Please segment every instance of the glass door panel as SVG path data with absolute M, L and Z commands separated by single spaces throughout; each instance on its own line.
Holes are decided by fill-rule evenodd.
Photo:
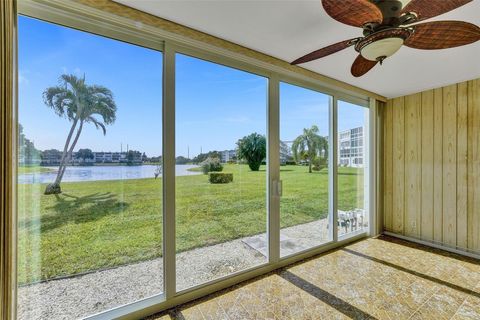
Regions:
M 267 79 L 259 76 L 177 53 L 176 58 L 176 240 L 177 290 L 181 290 L 213 280 L 267 262 L 268 246 L 266 232 L 266 119 Z
M 368 137 L 369 129 L 368 125 L 369 113 L 368 108 L 338 100 L 338 171 L 337 175 L 338 187 L 338 233 L 339 237 L 343 237 L 359 233 L 368 229 L 368 154 Z
M 329 171 L 328 167 L 329 133 L 329 116 L 330 96 L 321 93 L 285 83 L 280 83 L 280 178 L 282 182 L 282 196 L 280 200 L 280 256 L 285 256 L 306 250 L 332 240 L 329 230 Z

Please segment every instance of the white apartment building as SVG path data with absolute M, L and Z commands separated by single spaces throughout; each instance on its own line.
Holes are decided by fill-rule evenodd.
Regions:
M 341 166 L 352 167 L 364 167 L 364 127 L 358 127 L 339 132 L 338 137 L 338 161 Z

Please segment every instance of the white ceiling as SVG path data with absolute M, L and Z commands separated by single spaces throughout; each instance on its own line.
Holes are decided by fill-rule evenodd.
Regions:
M 361 36 L 361 29 L 342 24 L 332 19 L 325 13 L 320 0 L 303 0 L 289 1 L 281 0 L 245 1 L 235 0 L 198 1 L 192 0 L 114 0 L 126 5 L 230 41 L 284 60 L 290 62 L 303 55 L 319 48 L 344 40 Z M 387 97 L 394 97 L 425 90 L 480 77 L 480 41 L 473 44 L 457 48 L 430 51 L 412 49 L 404 46 L 393 56 L 386 60 L 382 66 L 377 66 L 363 77 L 355 78 L 350 74 L 350 68 L 357 54 L 352 47 L 322 59 L 303 64 L 303 67 L 332 78 L 340 80 Z M 480 0 L 476 0 L 460 8 L 429 20 L 461 20 L 480 25 Z

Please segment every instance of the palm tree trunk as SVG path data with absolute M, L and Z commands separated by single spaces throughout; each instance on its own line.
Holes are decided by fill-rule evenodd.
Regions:
M 312 157 L 309 157 L 309 173 L 312 173 Z
M 67 163 L 71 160 L 73 151 L 77 143 L 83 128 L 83 121 L 80 121 L 80 125 L 77 131 L 75 138 L 68 151 L 65 163 Z M 63 168 L 62 172 L 60 174 L 60 179 L 59 183 L 60 183 L 66 169 L 66 164 Z
M 59 168 L 55 181 L 47 186 L 44 193 L 47 194 L 56 194 L 61 193 L 60 183 L 61 181 L 61 176 L 63 176 L 64 166 L 65 168 L 66 163 L 66 159 L 69 145 L 75 129 L 78 122 L 78 118 L 75 118 L 73 122 L 66 141 L 63 152 L 60 162 Z

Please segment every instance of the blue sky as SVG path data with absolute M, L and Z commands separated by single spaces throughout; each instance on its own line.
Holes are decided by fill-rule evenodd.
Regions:
M 75 149 L 88 147 L 95 151 L 120 151 L 120 147 L 144 151 L 150 156 L 160 155 L 162 147 L 162 54 L 156 51 L 25 17 L 19 17 L 19 118 L 26 135 L 41 150 L 53 148 L 62 149 L 70 124 L 66 119 L 58 117 L 43 103 L 42 94 L 45 88 L 56 85 L 61 74 L 66 73 L 86 76 L 87 83 L 103 85 L 112 90 L 118 109 L 116 122 L 107 128 L 106 137 L 92 126 L 86 127 Z M 253 132 L 266 134 L 267 78 L 186 56 L 177 54 L 176 75 L 176 154 L 187 156 L 188 150 L 191 157 L 202 151 L 233 149 L 238 139 Z M 290 141 L 300 134 L 303 128 L 316 124 L 322 135 L 328 135 L 328 96 L 317 92 L 286 84 L 280 84 L 280 117 L 281 139 Z M 361 126 L 364 120 L 364 109 L 343 102 L 339 109 L 339 130 Z

